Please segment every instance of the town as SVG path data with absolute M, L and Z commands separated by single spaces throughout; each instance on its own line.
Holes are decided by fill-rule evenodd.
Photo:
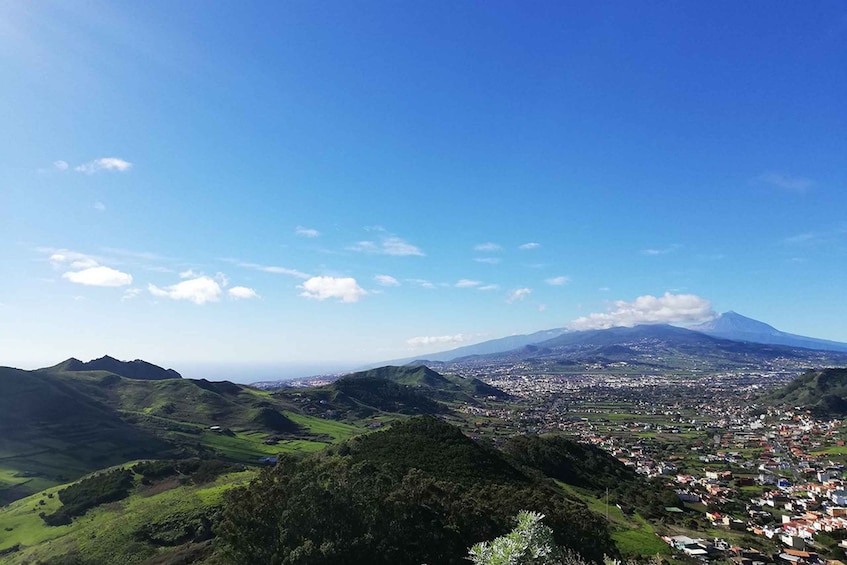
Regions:
M 669 374 L 637 375 L 589 367 L 585 374 L 533 373 L 529 365 L 498 368 L 454 365 L 451 369 L 468 377 L 480 377 L 520 400 L 503 406 L 465 407 L 475 437 L 496 441 L 517 430 L 526 433 L 562 432 L 602 448 L 642 475 L 663 482 L 677 493 L 678 505 L 665 509 L 681 518 L 662 538 L 675 554 L 706 561 L 731 560 L 738 565 L 775 562 L 794 565 L 842 562 L 847 546 L 847 485 L 844 474 L 847 436 L 840 419 L 820 419 L 801 409 L 767 407 L 756 401 L 770 390 L 784 385 L 797 375 L 791 371 L 729 372 L 695 378 Z

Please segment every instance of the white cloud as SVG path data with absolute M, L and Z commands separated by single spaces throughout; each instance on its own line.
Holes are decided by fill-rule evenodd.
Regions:
M 184 279 L 196 278 L 202 276 L 201 274 L 196 272 L 191 269 L 186 270 L 179 273 L 179 278 Z
M 104 212 L 106 210 L 106 206 L 101 202 L 98 201 L 93 204 L 94 209 L 100 212 Z
M 466 279 L 460 279 L 455 285 L 455 287 L 460 288 L 468 288 L 477 287 L 483 284 L 479 281 Z
M 349 250 L 366 253 L 387 255 L 394 256 L 425 256 L 421 249 L 396 236 L 385 236 L 379 241 L 360 241 L 348 248 Z
M 125 290 L 121 299 L 121 301 L 126 301 L 131 300 L 135 298 L 140 295 L 144 291 L 140 288 L 136 287 L 132 287 Z
M 75 167 L 75 170 L 87 174 L 93 174 L 102 171 L 106 171 L 125 172 L 131 169 L 133 165 L 131 163 L 119 158 L 111 157 L 105 157 L 96 159 Z
M 678 244 L 674 244 L 663 248 L 655 248 L 645 249 L 641 251 L 642 254 L 652 256 L 663 255 L 671 253 L 675 251 L 682 246 Z
M 847 225 L 843 225 L 831 228 L 827 228 L 817 231 L 811 231 L 797 234 L 783 239 L 782 243 L 789 246 L 841 246 L 847 234 Z
M 297 287 L 303 290 L 300 296 L 321 301 L 331 298 L 337 298 L 344 302 L 356 302 L 363 296 L 367 294 L 365 290 L 359 286 L 354 278 L 349 277 L 343 278 L 327 276 L 317 276 L 307 280 L 302 284 Z
M 774 172 L 768 172 L 760 175 L 754 180 L 770 185 L 788 192 L 800 193 L 800 194 L 808 192 L 815 184 L 813 180 L 807 178 L 795 176 Z
M 499 289 L 499 285 L 493 284 L 489 284 L 482 286 L 478 287 L 478 290 L 485 291 L 490 291 L 497 290 Z
M 70 271 L 63 274 L 62 277 L 74 283 L 90 286 L 113 287 L 124 286 L 132 284 L 132 275 L 104 266 L 96 266 L 77 271 Z
M 68 250 L 61 249 L 51 252 L 49 259 L 52 265 L 57 268 L 69 268 L 79 270 L 86 269 L 99 266 L 99 261 L 95 257 L 85 254 Z
M 567 284 L 571 281 L 571 278 L 567 276 L 559 276 L 555 277 L 546 279 L 546 283 L 550 285 L 557 286 L 561 286 Z
M 539 304 L 537 308 L 539 312 L 543 312 L 547 310 L 547 308 L 548 308 L 546 304 Z
M 501 259 L 496 257 L 484 257 L 482 258 L 474 258 L 474 261 L 481 263 L 493 264 L 497 264 L 501 262 Z
M 196 278 L 185 280 L 179 283 L 163 288 L 158 287 L 152 284 L 148 284 L 148 291 L 155 296 L 170 298 L 174 300 L 187 300 L 199 305 L 209 302 L 215 302 L 219 301 L 222 293 L 222 288 L 213 278 L 206 276 L 202 276 Z
M 710 301 L 696 295 L 688 294 L 673 294 L 667 292 L 661 297 L 655 297 L 651 295 L 638 296 L 632 303 L 620 300 L 614 302 L 605 313 L 593 313 L 588 316 L 578 318 L 567 326 L 574 330 L 602 329 L 621 326 L 630 327 L 641 324 L 682 323 L 698 323 L 713 319 L 716 315 L 711 306 Z
M 408 282 L 426 288 L 430 289 L 435 288 L 435 285 L 431 282 L 427 280 L 423 279 L 404 279 Z
M 387 255 L 404 256 L 423 256 L 424 254 L 419 248 L 406 242 L 398 237 L 389 237 L 382 241 L 382 252 Z
M 249 299 L 258 298 L 259 296 L 256 291 L 250 288 L 242 286 L 236 286 L 229 289 L 228 293 L 231 298 L 238 299 Z
M 520 288 L 512 291 L 509 295 L 507 302 L 511 303 L 524 300 L 526 297 L 532 293 L 532 290 L 528 288 Z
M 377 283 L 383 286 L 399 286 L 400 282 L 395 278 L 389 275 L 376 275 L 374 278 Z
M 501 250 L 502 248 L 500 245 L 492 242 L 488 242 L 480 244 L 474 246 L 474 250 L 482 252 L 495 252 Z
M 274 274 L 280 274 L 292 276 L 297 278 L 306 279 L 311 278 L 312 275 L 299 271 L 299 270 L 276 266 L 269 266 L 252 263 L 248 263 L 235 261 L 231 261 L 239 267 L 251 269 Z
M 69 165 L 66 161 L 62 160 L 58 160 L 53 162 L 53 167 L 58 170 L 60 171 L 64 171 L 68 169 Z
M 55 269 L 69 269 L 61 276 L 70 282 L 90 286 L 113 287 L 130 285 L 133 279 L 130 274 L 105 266 L 101 265 L 99 259 L 90 255 L 64 249 L 55 250 L 49 249 L 40 249 L 40 251 L 50 253 L 49 260 Z
M 228 287 L 230 282 L 227 276 L 223 273 L 222 272 L 218 272 L 214 277 L 215 280 L 219 283 L 221 287 Z
M 319 231 L 315 229 L 303 227 L 304 226 L 297 226 L 295 229 L 295 234 L 304 237 L 311 238 L 315 238 L 321 235 Z
M 524 250 L 530 250 L 535 249 L 540 247 L 540 243 L 534 242 L 529 242 L 519 246 L 519 249 Z
M 433 336 L 424 336 L 414 337 L 406 340 L 406 344 L 417 347 L 440 344 L 457 344 L 465 342 L 473 338 L 471 336 L 463 334 L 457 334 L 455 335 Z

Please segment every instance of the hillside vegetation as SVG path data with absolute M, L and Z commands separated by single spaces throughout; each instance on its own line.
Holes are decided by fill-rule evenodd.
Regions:
M 475 378 L 467 379 L 452 375 L 443 375 L 424 366 L 388 366 L 380 368 L 349 374 L 328 385 L 307 389 L 282 389 L 273 393 L 274 397 L 296 405 L 304 412 L 332 419 L 354 421 L 373 417 L 382 414 L 418 415 L 448 413 L 457 404 L 478 404 L 487 398 L 504 399 L 509 397 L 502 391 Z
M 202 456 L 251 463 L 283 451 L 313 451 L 355 433 L 355 428 L 341 423 L 328 426 L 321 420 L 301 414 L 294 404 L 248 387 L 231 383 L 177 378 L 157 379 L 128 378 L 106 371 L 67 371 L 67 361 L 56 369 L 28 371 L 0 367 L 0 505 L 52 486 L 72 480 L 90 472 L 136 459 Z M 144 366 L 142 362 L 131 362 L 133 367 Z
M 793 407 L 799 407 L 804 410 L 808 410 L 822 417 L 842 418 L 847 417 L 847 368 L 828 368 L 821 370 L 809 370 L 792 381 L 786 386 L 771 393 L 764 397 L 764 401 L 771 404 Z
M 604 553 L 616 553 L 604 521 L 579 501 L 568 497 L 552 482 L 523 473 L 496 450 L 471 441 L 456 428 L 426 415 L 395 424 L 388 430 L 354 438 L 346 443 L 306 458 L 283 457 L 276 468 L 264 472 L 247 487 L 228 491 L 219 530 L 225 553 L 232 563 L 296 564 L 363 563 L 385 564 L 466 563 L 467 549 L 473 544 L 508 532 L 513 526 L 512 516 L 525 509 L 540 511 L 554 531 L 557 543 L 576 550 L 590 560 L 599 561 Z

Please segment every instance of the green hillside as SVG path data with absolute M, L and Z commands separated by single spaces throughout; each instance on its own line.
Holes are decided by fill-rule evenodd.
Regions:
M 12 565 L 34 563 L 93 565 L 108 563 L 134 564 L 147 563 L 202 563 L 212 555 L 214 534 L 212 527 L 221 508 L 223 493 L 227 490 L 246 483 L 255 475 L 255 471 L 230 469 L 219 467 L 212 471 L 195 463 L 178 470 L 172 465 L 147 465 L 146 471 L 139 465 L 125 465 L 131 480 L 131 490 L 117 501 L 96 505 L 67 525 L 48 526 L 40 515 L 58 513 L 66 506 L 60 498 L 70 485 L 57 486 L 0 508 L 0 562 Z
M 428 415 L 398 421 L 385 431 L 355 436 L 319 452 L 281 455 L 277 466 L 258 471 L 221 461 L 198 459 L 134 462 L 90 475 L 72 485 L 56 486 L 0 508 L 0 562 L 13 564 L 40 563 L 91 565 L 102 563 L 147 564 L 301 564 L 368 563 L 379 564 L 464 563 L 470 544 L 507 533 L 513 526 L 512 517 L 523 509 L 545 513 L 544 523 L 553 529 L 556 543 L 574 549 L 590 561 L 601 563 L 604 555 L 643 555 L 622 542 L 635 538 L 652 552 L 660 545 L 650 525 L 636 514 L 628 516 L 614 507 L 608 523 L 601 515 L 608 506 L 592 495 L 608 485 L 627 491 L 630 506 L 644 506 L 652 497 L 650 486 L 604 452 L 557 436 L 516 438 L 502 452 L 469 439 L 457 428 Z M 324 421 L 323 432 L 342 436 L 350 430 L 339 422 Z M 311 423 L 310 417 L 292 413 L 303 425 Z
M 224 458 L 247 463 L 285 451 L 313 451 L 352 434 L 355 428 L 340 423 L 328 434 L 322 420 L 301 415 L 298 407 L 282 398 L 233 383 L 175 378 L 155 380 L 130 379 L 104 371 L 26 371 L 0 367 L 0 503 L 8 502 L 50 486 L 72 480 L 88 472 L 134 459 L 197 456 Z
M 426 415 L 399 422 L 386 431 L 358 437 L 322 453 L 303 458 L 284 457 L 275 469 L 265 471 L 248 487 L 228 491 L 219 532 L 229 563 L 371 563 L 375 564 L 466 563 L 467 548 L 475 542 L 495 537 L 513 529 L 512 516 L 525 509 L 542 512 L 558 543 L 575 550 L 594 562 L 599 562 L 604 554 L 617 554 L 604 520 L 591 512 L 583 502 L 567 496 L 551 481 L 525 474 L 494 449 L 474 442 L 448 423 Z
M 0 367 L 0 504 L 43 489 L 50 485 L 69 481 L 87 472 L 134 459 L 166 453 L 173 448 L 166 441 L 152 433 L 128 422 L 113 408 L 79 389 L 74 381 L 68 381 L 40 373 Z
M 127 378 L 145 380 L 156 380 L 181 378 L 180 374 L 172 369 L 166 369 L 145 361 L 137 359 L 132 361 L 121 361 L 108 355 L 88 362 L 83 362 L 75 358 L 70 358 L 52 367 L 46 368 L 40 371 L 52 373 L 61 372 L 100 371 L 109 372 Z
M 464 378 L 454 375 L 443 375 L 423 365 L 409 365 L 405 366 L 387 366 L 346 375 L 346 379 L 377 378 L 386 379 L 401 385 L 407 386 L 417 389 L 431 397 L 439 400 L 451 402 L 465 402 L 476 405 L 478 399 L 488 397 L 504 398 L 508 396 L 502 391 L 475 378 Z
M 811 411 L 819 416 L 826 417 L 842 418 L 847 417 L 847 368 L 829 368 L 821 370 L 810 370 L 798 377 L 782 388 L 768 394 L 762 400 L 768 404 L 795 407 Z

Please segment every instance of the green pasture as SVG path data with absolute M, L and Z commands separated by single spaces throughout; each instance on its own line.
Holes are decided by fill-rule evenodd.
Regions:
M 162 525 L 165 530 L 175 524 L 188 523 L 207 513 L 209 508 L 220 504 L 224 491 L 245 484 L 255 475 L 255 471 L 249 470 L 222 476 L 212 483 L 200 486 L 188 485 L 179 486 L 152 496 L 136 493 L 125 500 L 100 506 L 75 519 L 71 525 L 53 527 L 45 525 L 38 513 L 51 513 L 62 506 L 56 493 L 67 485 L 57 486 L 20 500 L 0 509 L 0 551 L 18 545 L 19 549 L 0 558 L 2 562 L 11 565 L 50 561 L 61 555 L 78 552 L 94 562 L 132 564 L 141 563 L 161 552 L 155 545 L 144 541 L 140 533 L 146 528 Z

